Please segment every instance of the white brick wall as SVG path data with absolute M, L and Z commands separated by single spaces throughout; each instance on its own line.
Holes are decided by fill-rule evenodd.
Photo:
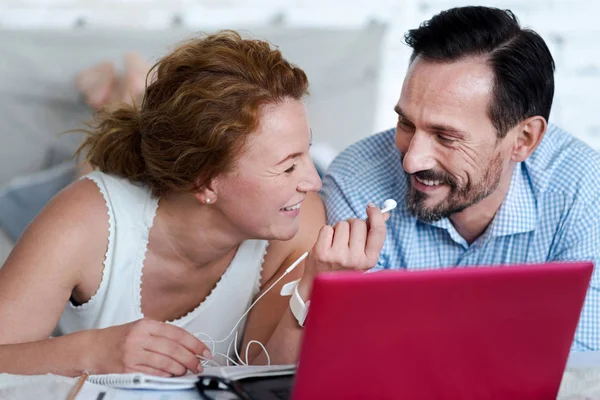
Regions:
M 600 25 L 597 20 L 600 4 L 597 0 L 504 0 L 493 2 L 448 0 L 257 0 L 250 2 L 246 0 L 0 0 L 0 26 L 18 28 L 50 27 L 60 29 L 68 29 L 84 23 L 88 26 L 123 26 L 150 29 L 166 28 L 178 22 L 192 28 L 201 28 L 277 23 L 292 26 L 342 26 L 364 24 L 373 19 L 387 23 L 389 27 L 382 68 L 379 104 L 374 131 L 391 127 L 395 121 L 392 109 L 399 94 L 409 52 L 401 42 L 403 33 L 442 9 L 465 4 L 482 4 L 513 9 L 523 24 L 536 30 L 547 40 L 557 63 L 556 83 L 557 87 L 552 120 L 600 150 Z

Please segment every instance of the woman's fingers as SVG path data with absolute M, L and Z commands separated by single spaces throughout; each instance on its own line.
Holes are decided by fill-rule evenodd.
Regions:
M 143 365 L 137 365 L 135 368 L 135 372 L 138 372 L 150 375 L 157 376 L 165 377 L 169 377 L 173 376 L 173 375 L 169 373 L 149 366 Z
M 193 353 L 179 342 L 160 336 L 150 336 L 144 346 L 144 350 L 149 351 L 167 356 L 177 363 L 185 367 L 186 370 L 189 370 L 195 373 L 199 373 L 199 360 L 196 354 Z
M 140 358 L 137 364 L 158 370 L 172 375 L 173 376 L 180 376 L 185 375 L 188 369 L 183 365 L 176 361 L 170 357 L 163 354 L 152 352 L 154 351 L 144 351 L 140 356 Z
M 386 235 L 386 219 L 379 208 L 375 206 L 371 207 L 367 207 L 367 212 L 369 223 L 369 227 L 364 248 L 364 252 L 367 258 L 367 262 L 371 267 L 374 266 L 378 259 L 384 243 Z
M 149 333 L 154 336 L 159 336 L 167 338 L 182 345 L 195 355 L 204 355 L 210 357 L 210 354 L 204 354 L 208 349 L 206 344 L 187 331 L 181 328 L 171 324 L 154 321 L 150 321 L 155 323 L 150 326 Z

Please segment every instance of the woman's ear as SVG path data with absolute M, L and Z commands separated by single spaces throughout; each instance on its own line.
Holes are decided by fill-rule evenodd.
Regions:
M 217 189 L 218 185 L 217 178 L 214 178 L 209 181 L 202 183 L 199 179 L 196 183 L 196 188 L 193 192 L 195 197 L 200 203 L 209 205 L 215 203 L 217 199 Z
M 515 143 L 512 152 L 511 159 L 516 162 L 521 162 L 527 159 L 540 143 L 546 131 L 547 125 L 545 118 L 538 116 L 533 116 L 521 122 L 517 127 L 513 128 L 517 130 L 515 133 Z

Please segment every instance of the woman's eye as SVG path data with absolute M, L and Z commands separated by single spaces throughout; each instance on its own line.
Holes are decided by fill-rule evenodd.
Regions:
M 284 171 L 284 172 L 289 174 L 293 172 L 295 170 L 296 166 L 296 164 L 294 164 L 289 168 Z

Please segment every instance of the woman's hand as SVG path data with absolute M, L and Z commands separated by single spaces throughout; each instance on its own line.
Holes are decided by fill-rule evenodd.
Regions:
M 198 374 L 203 368 L 197 355 L 208 358 L 212 355 L 204 343 L 182 328 L 170 324 L 147 319 L 141 319 L 130 323 L 98 330 L 88 331 L 92 342 L 89 348 L 84 350 L 91 354 L 92 373 L 102 374 L 107 373 L 123 373 L 140 372 L 160 376 L 180 376 L 186 374 L 188 370 Z
M 339 222 L 333 227 L 326 225 L 321 228 L 317 241 L 307 257 L 303 277 L 298 286 L 299 293 L 306 302 L 308 298 L 314 277 L 321 272 L 343 270 L 365 271 L 373 267 L 377 262 L 386 237 L 386 227 L 385 223 L 389 217 L 388 213 L 382 214 L 380 208 L 371 204 L 367 208 L 367 221 L 354 218 Z

